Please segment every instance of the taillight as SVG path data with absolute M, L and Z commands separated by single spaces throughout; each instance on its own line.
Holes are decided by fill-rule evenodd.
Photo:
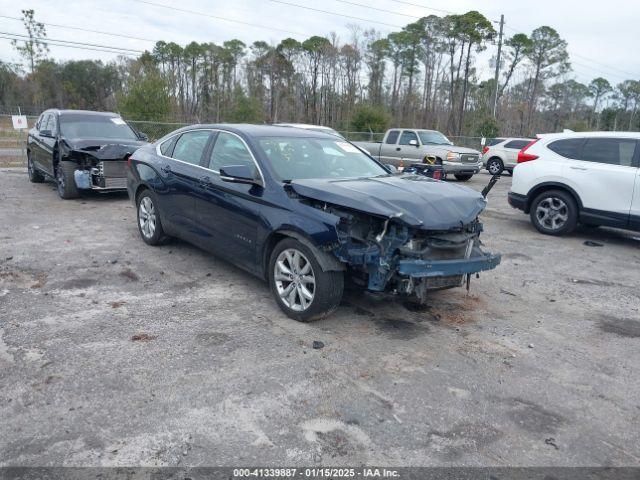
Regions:
M 433 173 L 433 177 L 431 177 L 435 180 L 441 180 L 442 178 L 441 171 L 439 170 L 435 170 Z
M 526 153 L 527 148 L 528 149 L 540 139 L 536 139 L 532 141 L 519 151 L 517 159 L 517 163 L 521 163 L 533 160 L 539 158 L 537 155 Z
M 488 152 L 489 148 L 490 147 L 486 146 L 484 148 L 483 146 L 482 154 L 486 154 Z
M 126 158 L 127 163 L 127 167 L 130 168 L 131 168 L 131 154 L 129 154 Z

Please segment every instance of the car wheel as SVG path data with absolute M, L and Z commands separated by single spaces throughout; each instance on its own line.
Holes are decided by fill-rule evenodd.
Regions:
M 471 179 L 473 175 L 474 174 L 454 174 L 454 177 L 459 181 L 467 181 Z
M 149 190 L 143 190 L 138 196 L 136 201 L 137 209 L 138 228 L 143 241 L 151 246 L 161 245 L 167 242 L 169 238 L 164 232 L 160 218 L 155 195 Z
M 30 183 L 40 183 L 44 182 L 44 176 L 36 168 L 31 157 L 31 153 L 27 151 L 27 159 L 28 175 Z
M 549 190 L 538 195 L 534 200 L 531 206 L 530 215 L 533 224 L 537 230 L 544 234 L 553 235 L 563 235 L 571 233 L 576 227 L 578 215 L 576 202 L 572 196 L 564 191 L 556 190 Z
M 56 175 L 57 191 L 60 198 L 65 199 L 70 199 L 77 198 L 79 194 L 75 181 L 74 174 L 76 165 L 73 162 L 61 161 L 56 165 Z
M 496 157 L 489 159 L 487 162 L 486 168 L 488 172 L 492 175 L 496 175 L 502 173 L 504 169 L 503 161 Z
M 279 306 L 287 316 L 298 321 L 305 322 L 326 317 L 334 311 L 338 306 L 342 297 L 344 287 L 343 272 L 339 271 L 323 271 L 312 250 L 294 238 L 288 238 L 279 242 L 272 251 L 269 264 L 269 281 L 271 290 Z

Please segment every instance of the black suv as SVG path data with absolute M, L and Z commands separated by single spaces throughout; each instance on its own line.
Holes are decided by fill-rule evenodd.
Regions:
M 105 191 L 126 190 L 126 176 L 125 167 L 128 157 L 137 149 L 147 143 L 146 135 L 139 133 L 115 113 L 74 110 L 64 110 L 50 109 L 41 114 L 34 127 L 29 131 L 27 149 L 29 180 L 34 183 L 42 183 L 48 176 L 56 181 L 59 196 L 64 199 L 79 197 L 79 190 L 86 189 Z

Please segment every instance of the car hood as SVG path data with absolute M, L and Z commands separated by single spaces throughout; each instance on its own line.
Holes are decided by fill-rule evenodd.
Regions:
M 394 217 L 410 226 L 428 230 L 447 230 L 471 223 L 486 206 L 486 201 L 480 194 L 471 189 L 457 185 L 433 180 L 419 175 L 405 175 L 401 176 L 389 176 L 359 179 L 332 180 L 318 179 L 292 180 L 291 187 L 296 193 L 304 197 L 345 207 L 371 214 L 389 218 Z
M 147 144 L 147 142 L 128 139 L 110 139 L 102 138 L 88 139 L 84 138 L 80 139 L 76 138 L 64 139 L 70 150 L 72 150 L 88 154 L 102 160 L 111 159 L 121 159 L 128 155 L 132 154 L 137 149 Z

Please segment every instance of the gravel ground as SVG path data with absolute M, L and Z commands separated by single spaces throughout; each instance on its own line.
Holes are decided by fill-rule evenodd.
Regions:
M 221 260 L 180 241 L 158 248 L 145 246 L 137 234 L 134 208 L 124 195 L 88 195 L 78 201 L 59 201 L 51 184 L 29 184 L 24 169 L 3 169 L 0 176 L 0 466 L 228 465 L 513 465 L 532 465 L 640 465 L 640 234 L 605 229 L 581 230 L 567 239 L 538 235 L 525 215 L 510 208 L 505 199 L 511 178 L 504 177 L 491 193 L 484 219 L 486 249 L 503 253 L 502 265 L 472 282 L 469 296 L 462 288 L 433 294 L 427 309 L 418 310 L 402 302 L 379 301 L 351 291 L 331 318 L 310 324 L 298 324 L 281 314 L 264 283 Z M 468 185 L 479 190 L 490 178 L 479 174 Z M 322 349 L 312 349 L 314 339 L 325 343 Z M 601 247 L 585 246 L 585 239 L 601 243 Z

